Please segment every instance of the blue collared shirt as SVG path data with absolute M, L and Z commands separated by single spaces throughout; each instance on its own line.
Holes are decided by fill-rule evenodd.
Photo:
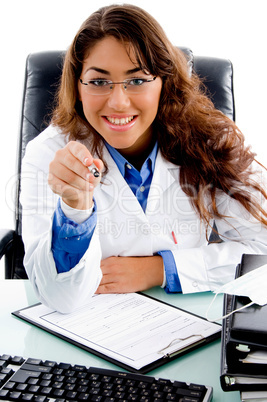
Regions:
M 53 220 L 52 237 L 52 250 L 57 269 L 59 273 L 68 271 L 78 263 L 86 251 L 88 247 L 96 225 L 96 210 L 97 206 L 96 203 L 92 214 L 85 222 L 78 224 L 66 217 L 63 213 L 59 202 L 56 209 Z M 154 171 L 158 147 L 157 142 L 142 166 L 140 172 L 132 165 L 114 148 L 106 144 L 107 149 L 117 165 L 120 172 L 137 198 L 144 212 L 146 209 L 148 195 Z M 170 250 L 164 250 L 157 253 L 162 256 L 164 264 L 166 277 L 166 292 L 181 292 L 181 287 L 174 258 Z
M 114 160 L 120 172 L 131 189 L 134 194 L 137 198 L 142 208 L 145 212 L 146 208 L 148 195 L 153 175 L 155 164 L 158 148 L 157 142 L 153 149 L 148 157 L 143 164 L 141 168 L 140 172 L 123 157 L 117 150 L 106 143 L 106 146 L 110 154 Z

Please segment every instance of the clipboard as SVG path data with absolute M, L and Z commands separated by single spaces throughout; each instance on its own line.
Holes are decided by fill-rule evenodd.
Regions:
M 144 374 L 188 352 L 215 340 L 221 337 L 221 324 L 212 323 L 201 317 L 141 293 L 129 293 L 127 294 L 108 294 L 94 295 L 90 303 L 69 314 L 61 314 L 40 303 L 12 312 L 13 315 L 89 352 L 110 362 L 128 371 Z

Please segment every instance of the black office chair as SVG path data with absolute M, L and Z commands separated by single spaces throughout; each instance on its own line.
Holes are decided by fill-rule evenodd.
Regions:
M 40 134 L 49 124 L 49 117 L 53 108 L 54 97 L 57 85 L 60 79 L 63 59 L 65 52 L 59 51 L 49 51 L 31 54 L 27 57 L 26 66 L 24 92 L 23 97 L 21 122 L 19 134 L 19 143 L 17 169 L 18 177 L 16 201 L 15 222 L 15 230 L 0 229 L 0 259 L 5 255 L 5 279 L 24 279 L 28 277 L 23 266 L 24 247 L 21 235 L 21 221 L 22 215 L 19 198 L 20 196 L 20 183 L 21 163 L 28 142 Z M 235 119 L 235 109 L 233 87 L 233 67 L 229 60 L 217 58 L 197 56 L 193 56 L 192 52 L 186 48 L 181 48 L 187 56 L 189 64 L 199 76 L 203 79 L 208 91 L 209 95 L 217 108 L 234 121 Z

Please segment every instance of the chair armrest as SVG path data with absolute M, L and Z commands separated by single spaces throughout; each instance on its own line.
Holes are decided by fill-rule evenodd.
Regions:
M 14 241 L 15 231 L 10 229 L 0 229 L 0 259 L 6 254 L 13 242 Z

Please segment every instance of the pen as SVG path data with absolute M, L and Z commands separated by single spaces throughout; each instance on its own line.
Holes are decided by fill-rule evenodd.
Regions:
M 98 169 L 97 168 L 93 162 L 90 166 L 88 166 L 89 171 L 95 176 L 93 177 L 99 177 L 100 174 Z
M 175 244 L 177 244 L 177 240 L 174 232 L 173 230 L 172 233 L 171 233 Z

